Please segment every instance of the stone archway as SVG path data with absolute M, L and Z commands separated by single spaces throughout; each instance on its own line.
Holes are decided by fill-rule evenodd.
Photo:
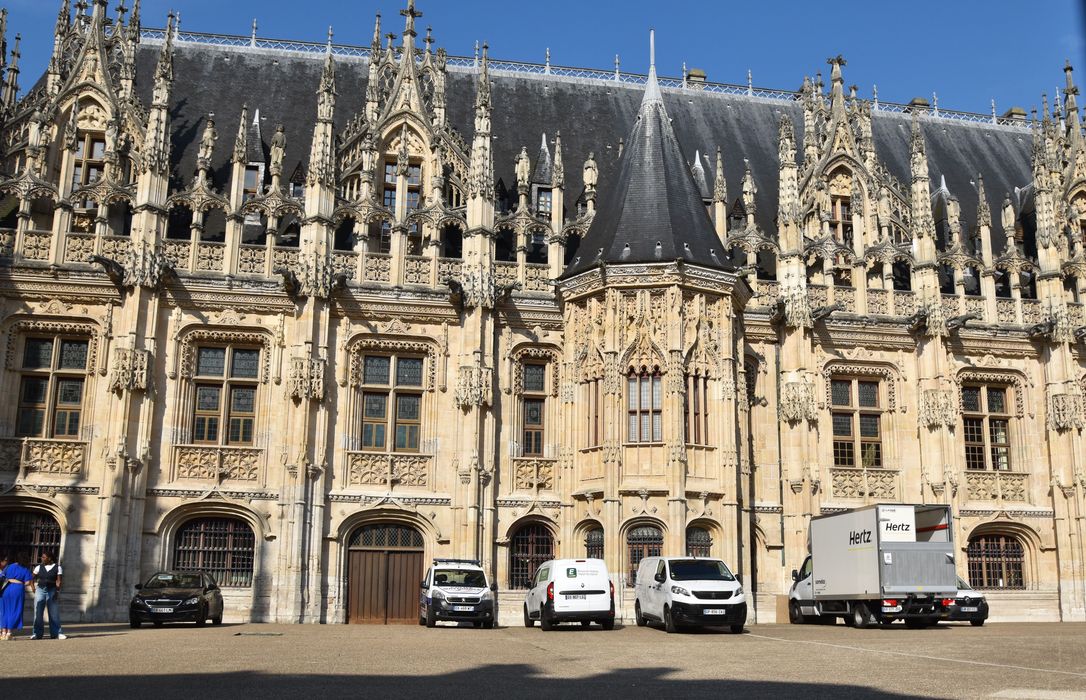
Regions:
M 409 524 L 389 522 L 376 522 L 362 525 L 353 530 L 348 540 L 347 615 L 348 624 L 410 624 L 418 620 L 418 607 L 419 584 L 425 569 L 423 533 Z

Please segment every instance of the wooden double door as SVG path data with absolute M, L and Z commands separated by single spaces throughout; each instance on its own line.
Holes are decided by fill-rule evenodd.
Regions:
M 420 534 L 415 530 L 405 533 L 389 532 L 389 527 L 377 525 L 364 528 L 352 538 L 352 545 L 348 553 L 348 622 L 367 624 L 415 624 L 419 616 L 419 585 L 424 573 L 424 553 Z M 404 527 L 393 525 L 392 530 Z

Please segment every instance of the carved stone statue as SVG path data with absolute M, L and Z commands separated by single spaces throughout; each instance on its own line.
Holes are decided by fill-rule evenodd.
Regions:
M 44 115 L 41 111 L 36 109 L 33 113 L 30 119 L 29 141 L 27 146 L 31 149 L 40 149 L 45 145 L 48 134 L 48 126 L 47 121 Z
M 755 213 L 756 207 L 755 196 L 758 191 L 748 164 L 742 180 L 742 199 L 744 208 L 747 214 L 751 215 Z
M 1001 210 L 1001 223 L 1004 233 L 1009 237 L 1013 236 L 1015 228 L 1015 212 L 1008 192 L 1003 202 Z
M 961 231 L 960 219 L 961 209 L 958 199 L 954 196 L 950 196 L 947 201 L 947 218 L 951 233 L 955 236 L 959 235 Z
M 594 158 L 594 153 L 590 152 L 587 159 L 584 164 L 583 177 L 583 181 L 586 189 L 590 192 L 594 192 L 596 188 L 598 180 L 598 169 L 597 164 Z
M 271 148 L 270 152 L 271 160 L 271 164 L 270 168 L 273 175 L 282 173 L 282 163 L 285 155 L 286 141 L 284 126 L 280 124 L 276 126 L 276 131 L 271 140 Z
M 816 182 L 815 191 L 815 207 L 821 221 L 828 221 L 831 215 L 831 201 L 828 184 L 823 179 L 819 178 Z
M 198 155 L 198 160 L 204 167 L 208 167 L 210 163 L 215 143 L 217 139 L 217 133 L 214 122 L 211 118 L 207 118 L 201 138 Z
M 527 188 L 529 184 L 530 173 L 531 169 L 530 160 L 526 147 L 522 147 L 521 151 L 518 155 L 515 162 L 515 171 L 518 187 L 523 188 Z
M 879 194 L 877 206 L 877 215 L 880 228 L 888 228 L 890 225 L 891 209 L 891 204 L 888 187 L 883 183 L 879 190 Z
M 113 118 L 108 121 L 105 133 L 105 153 L 116 153 L 120 128 L 119 118 Z

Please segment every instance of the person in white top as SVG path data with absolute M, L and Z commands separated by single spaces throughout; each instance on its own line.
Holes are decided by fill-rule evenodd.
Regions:
M 48 609 L 50 633 L 50 638 L 62 640 L 68 638 L 62 632 L 59 614 L 59 604 L 57 599 L 62 583 L 63 573 L 61 565 L 55 561 L 50 553 L 43 552 L 40 559 L 41 563 L 33 568 L 34 582 L 34 618 L 32 639 L 36 640 L 41 639 L 44 631 L 44 616 Z

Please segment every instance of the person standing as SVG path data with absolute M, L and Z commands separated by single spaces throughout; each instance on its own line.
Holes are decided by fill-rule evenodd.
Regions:
M 48 610 L 50 633 L 50 638 L 62 640 L 68 638 L 62 632 L 59 614 L 58 595 L 62 585 L 62 568 L 49 552 L 43 552 L 39 564 L 33 568 L 35 597 L 33 629 L 32 639 L 41 639 L 44 631 L 44 613 Z
M 23 628 L 23 613 L 26 587 L 34 580 L 30 570 L 23 566 L 18 556 L 11 556 L 11 561 L 0 573 L 0 579 L 6 582 L 0 600 L 0 640 L 5 641 L 14 639 L 12 631 Z M 5 556 L 4 561 L 9 560 Z

